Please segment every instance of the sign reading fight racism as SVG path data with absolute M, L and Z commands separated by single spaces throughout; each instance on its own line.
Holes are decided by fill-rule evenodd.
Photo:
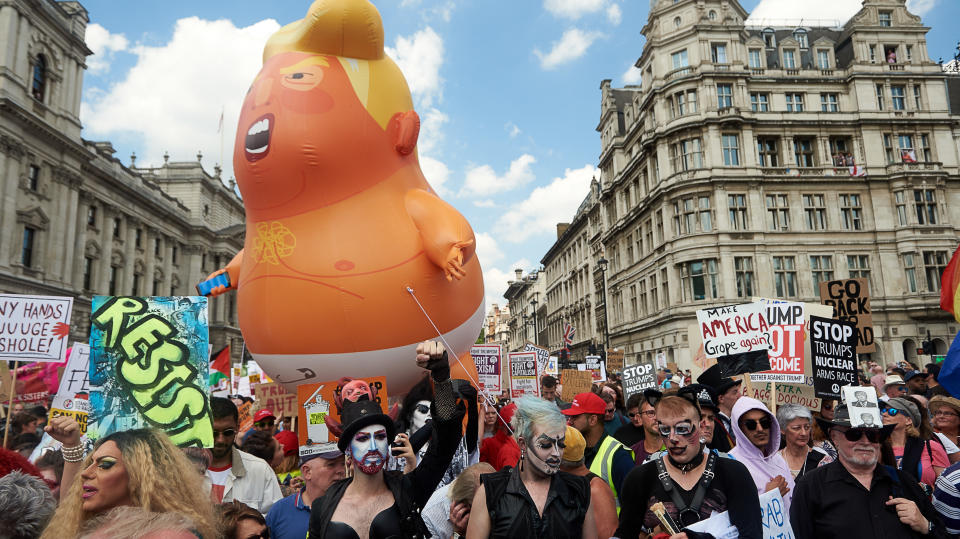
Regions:
M 298 424 L 307 426 L 298 430 L 299 442 L 299 453 L 301 457 L 325 452 L 337 449 L 337 438 L 328 428 L 328 420 L 339 425 L 341 413 L 342 400 L 337 399 L 343 389 L 339 381 L 318 382 L 298 385 L 296 394 Z M 358 378 L 368 383 L 376 393 L 375 399 L 383 410 L 386 414 L 388 398 L 385 376 Z
M 657 387 L 657 374 L 653 363 L 648 362 L 638 364 L 629 366 L 624 368 L 622 372 L 622 381 L 624 393 L 624 399 L 627 400 L 634 394 L 642 393 L 645 389 Z
M 527 342 L 524 347 L 523 352 L 536 352 L 538 364 L 538 373 L 543 373 L 546 371 L 548 364 L 550 355 L 548 350 L 540 347 L 532 343 Z
M 207 297 L 123 297 L 95 296 L 92 304 L 89 371 L 91 415 L 87 436 L 96 439 L 114 432 L 149 426 L 164 430 L 175 444 L 182 446 L 213 447 L 213 436 L 209 400 L 208 373 L 209 369 Z
M 697 310 L 697 318 L 706 357 L 713 358 L 758 350 L 770 350 L 770 326 L 765 318 L 766 306 L 758 303 L 750 303 Z
M 572 369 L 563 369 L 561 372 L 561 383 L 562 389 L 561 394 L 561 398 L 570 403 L 577 394 L 590 391 L 592 384 L 592 378 L 589 372 Z
M 836 319 L 852 322 L 857 328 L 857 339 L 856 354 L 871 353 L 876 351 L 868 284 L 868 280 L 864 278 L 838 280 L 819 283 L 821 303 L 834 307 Z
M 269 409 L 277 418 L 288 417 L 293 417 L 298 414 L 297 399 L 296 394 L 286 392 L 284 388 L 280 383 L 273 382 L 271 383 L 261 383 L 252 386 L 257 404 L 257 409 Z
M 0 294 L 0 360 L 15 360 L 39 362 L 62 362 L 65 358 L 73 298 L 69 297 L 37 296 Z
M 49 414 L 50 418 L 66 415 L 71 416 L 76 420 L 82 433 L 86 433 L 90 409 L 89 396 L 89 364 L 90 350 L 88 345 L 84 343 L 75 343 L 71 348 L 68 360 L 61 376 L 58 391 L 52 401 Z
M 856 348 L 857 342 L 856 325 L 852 322 L 815 317 L 811 319 L 811 346 L 814 384 L 817 396 L 823 398 L 839 399 L 841 395 L 840 387 L 847 385 L 858 385 L 856 370 L 857 358 Z
M 478 375 L 478 381 L 480 385 L 480 389 L 492 394 L 498 394 L 502 391 L 501 382 L 502 346 L 498 344 L 486 344 L 484 345 L 475 345 L 471 347 L 471 355 L 475 363 Z
M 771 347 L 768 353 L 771 370 L 750 374 L 751 381 L 766 382 L 801 382 L 805 379 L 804 356 L 804 304 L 792 302 L 770 302 L 764 304 L 766 310 L 765 317 L 769 325 Z
M 521 396 L 526 395 L 540 396 L 538 362 L 537 354 L 534 352 L 516 352 L 508 354 L 510 369 L 510 380 L 511 398 L 515 399 Z

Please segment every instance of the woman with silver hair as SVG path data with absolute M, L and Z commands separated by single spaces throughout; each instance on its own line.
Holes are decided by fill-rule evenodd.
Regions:
M 513 417 L 512 427 L 521 451 L 520 462 L 516 468 L 507 467 L 495 473 L 481 475 L 481 486 L 474 497 L 467 532 L 467 537 L 490 538 L 528 537 L 568 539 L 597 537 L 588 478 L 570 474 L 559 470 L 565 442 L 566 422 L 554 403 L 533 397 L 522 397 L 516 401 L 517 409 Z
M 792 404 L 778 406 L 776 417 L 778 422 L 781 426 L 785 441 L 785 446 L 779 451 L 786 461 L 793 476 L 797 480 L 811 470 L 821 465 L 827 464 L 833 460 L 826 452 L 817 447 L 812 447 L 812 439 L 813 417 L 809 409 L 803 406 Z

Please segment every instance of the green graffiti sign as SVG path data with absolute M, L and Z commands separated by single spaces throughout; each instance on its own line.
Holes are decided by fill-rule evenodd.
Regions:
M 182 297 L 98 297 L 94 300 L 94 311 L 91 318 L 91 359 L 90 363 L 91 401 L 100 436 L 119 430 L 149 425 L 164 430 L 176 445 L 210 447 L 214 445 L 207 382 L 208 368 L 206 298 Z

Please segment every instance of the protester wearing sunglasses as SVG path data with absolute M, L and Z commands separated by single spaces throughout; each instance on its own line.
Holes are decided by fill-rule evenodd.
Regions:
M 796 539 L 831 538 L 855 539 L 864 538 L 890 538 L 947 537 L 946 530 L 917 481 L 909 472 L 897 470 L 892 461 L 881 463 L 883 452 L 881 448 L 895 427 L 891 424 L 876 428 L 852 427 L 847 406 L 842 404 L 836 408 L 833 420 L 816 419 L 839 453 L 837 460 L 808 472 L 797 484 L 790 510 L 791 522 Z
M 632 395 L 628 401 L 628 415 L 632 424 L 623 426 L 613 436 L 634 452 L 636 465 L 642 464 L 649 455 L 665 449 L 662 439 L 657 429 L 655 406 L 662 396 L 660 392 L 655 389 L 647 389 L 642 393 Z
M 925 409 L 919 406 L 909 397 L 893 398 L 880 405 L 884 425 L 893 425 L 894 427 L 890 435 L 890 443 L 899 468 L 909 473 L 931 488 L 935 485 L 936 478 L 950 463 L 941 441 L 933 435 L 929 422 L 925 416 Z
M 623 484 L 623 505 L 616 537 L 625 538 L 645 537 L 663 531 L 663 526 L 650 508 L 654 502 L 663 502 L 667 513 L 680 530 L 708 517 L 714 512 L 727 511 L 731 522 L 741 538 L 762 537 L 759 500 L 748 470 L 742 463 L 719 455 L 707 449 L 700 427 L 701 417 L 695 394 L 687 392 L 679 396 L 666 396 L 656 406 L 657 428 L 668 449 L 629 473 Z
M 790 505 L 794 481 L 789 466 L 779 452 L 781 435 L 780 427 L 776 419 L 763 403 L 753 398 L 741 397 L 732 408 L 732 428 L 737 444 L 730 452 L 730 456 L 741 462 L 747 467 L 754 482 L 758 493 L 762 493 L 778 488 L 787 509 Z

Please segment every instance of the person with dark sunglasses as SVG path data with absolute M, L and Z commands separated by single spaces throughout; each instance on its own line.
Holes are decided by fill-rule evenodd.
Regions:
M 887 440 L 894 427 L 890 425 L 874 428 L 852 427 L 847 405 L 837 406 L 833 420 L 816 419 L 838 452 L 838 460 L 809 471 L 797 483 L 790 511 L 791 524 L 797 539 L 841 538 L 845 539 L 890 538 L 948 537 L 945 527 L 915 478 L 907 471 L 898 470 L 893 464 Z
M 787 508 L 789 508 L 794 482 L 789 466 L 779 452 L 781 437 L 780 427 L 776 419 L 763 403 L 753 398 L 741 397 L 733 407 L 731 420 L 733 433 L 736 439 L 736 446 L 729 452 L 730 456 L 743 463 L 750 472 L 759 494 L 778 488 Z

